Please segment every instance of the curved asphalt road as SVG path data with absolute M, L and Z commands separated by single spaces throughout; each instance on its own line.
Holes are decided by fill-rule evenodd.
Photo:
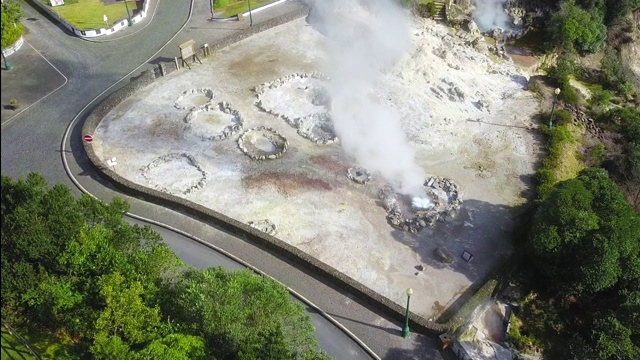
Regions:
M 131 213 L 144 214 L 145 218 L 166 226 L 154 227 L 171 247 L 188 263 L 198 266 L 213 264 L 231 264 L 227 258 L 182 234 L 168 229 L 184 229 L 204 242 L 229 253 L 240 255 L 243 262 L 248 263 L 280 281 L 321 308 L 368 345 L 383 359 L 442 359 L 433 339 L 413 333 L 408 340 L 400 336 L 401 323 L 379 314 L 376 308 L 360 302 L 352 295 L 322 279 L 318 279 L 250 243 L 223 232 L 201 221 L 165 208 L 133 198 L 112 190 L 108 181 L 97 177 L 88 163 L 82 148 L 80 129 L 85 116 L 93 106 L 124 83 L 158 61 L 167 61 L 177 55 L 177 45 L 189 39 L 196 39 L 199 44 L 213 41 L 248 26 L 247 22 L 218 23 L 209 21 L 208 0 L 195 0 L 193 14 L 190 19 L 191 3 L 186 0 L 152 0 L 150 11 L 158 3 L 157 10 L 139 24 L 118 33 L 115 39 L 88 41 L 73 36 L 65 29 L 28 6 L 23 6 L 25 13 L 26 41 L 51 63 L 51 70 L 40 78 L 41 83 L 54 82 L 60 86 L 46 92 L 47 96 L 17 114 L 2 112 L 2 174 L 22 178 L 32 172 L 39 172 L 51 183 L 63 183 L 72 187 L 77 186 L 106 201 L 116 196 L 123 198 L 131 204 Z M 361 358 L 367 354 L 318 314 L 311 311 L 318 338 L 322 348 L 337 359 Z M 297 0 L 252 15 L 255 23 L 301 7 Z M 23 64 L 12 62 L 19 54 L 8 57 L 16 74 Z M 3 100 L 12 89 L 5 90 L 5 74 L 3 69 Z M 61 159 L 68 163 L 70 176 L 61 165 Z M 69 136 L 62 135 L 70 123 Z

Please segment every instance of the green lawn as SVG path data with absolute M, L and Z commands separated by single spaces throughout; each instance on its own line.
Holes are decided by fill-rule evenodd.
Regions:
M 57 337 L 50 334 L 32 332 L 27 330 L 23 331 L 18 329 L 15 329 L 19 334 L 40 356 L 44 360 L 78 360 L 80 356 L 73 347 L 73 343 L 69 337 Z M 3 325 L 2 330 L 2 360 L 6 359 L 13 360 L 30 360 L 35 358 L 21 342 L 14 336 L 9 333 Z
M 585 166 L 579 155 L 579 150 L 581 146 L 580 141 L 574 141 L 572 142 L 568 142 L 563 144 L 558 166 L 554 170 L 558 182 L 574 178 L 578 175 L 579 172 L 585 168 Z M 572 135 L 573 139 L 581 139 L 585 130 L 580 127 L 572 124 L 567 124 L 567 126 Z
M 114 23 L 127 17 L 127 10 L 124 2 L 120 1 L 118 3 L 106 6 L 101 0 L 79 0 L 75 1 L 71 0 L 64 5 L 49 8 L 57 13 L 67 22 L 79 30 L 85 30 L 103 28 L 106 26 L 102 16 L 107 15 L 109 28 L 114 24 Z M 133 18 L 133 12 L 137 9 L 137 3 L 129 0 L 126 4 Z M 45 5 L 50 6 L 49 0 L 41 0 Z
M 3 326 L 2 327 L 1 352 L 1 359 L 20 360 L 35 359 L 35 358 L 24 345 Z
M 243 13 L 249 11 L 249 2 L 252 9 L 269 4 L 277 0 L 250 0 L 246 1 L 244 0 L 236 1 L 230 0 L 228 6 L 223 9 L 216 9 L 216 13 L 217 12 L 223 11 L 220 17 L 229 17 L 237 15 L 239 13 Z

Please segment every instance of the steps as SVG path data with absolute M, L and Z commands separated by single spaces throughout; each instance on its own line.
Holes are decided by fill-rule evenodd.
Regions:
M 445 0 L 434 0 L 434 2 L 438 11 L 437 12 L 433 19 L 439 22 L 447 20 L 446 19 L 446 13 Z
M 427 17 L 431 18 L 436 21 L 441 22 L 446 20 L 446 8 L 445 4 L 447 0 L 432 0 L 436 7 L 436 15 L 432 17 L 429 17 L 427 8 L 427 4 L 431 1 L 427 0 L 414 0 L 416 5 L 413 6 L 419 6 L 418 11 L 419 14 L 422 13 L 423 17 Z

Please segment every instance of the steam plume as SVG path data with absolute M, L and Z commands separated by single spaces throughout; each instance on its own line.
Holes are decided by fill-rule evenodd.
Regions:
M 372 94 L 375 82 L 383 73 L 391 68 L 411 46 L 406 13 L 394 0 L 306 0 L 313 7 L 307 20 L 312 26 L 328 38 L 328 74 L 331 80 L 328 89 L 331 100 L 331 114 L 335 130 L 345 151 L 356 158 L 360 165 L 378 173 L 398 191 L 407 194 L 417 194 L 421 189 L 425 178 L 422 169 L 415 163 L 414 154 L 401 127 L 400 117 L 395 111 L 376 100 Z
M 474 4 L 476 8 L 474 12 L 474 19 L 480 30 L 485 31 L 496 28 L 507 29 L 511 27 L 511 20 L 505 9 L 505 4 L 506 0 L 474 0 Z

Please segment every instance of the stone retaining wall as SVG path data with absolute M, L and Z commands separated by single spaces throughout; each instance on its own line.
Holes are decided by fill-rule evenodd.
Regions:
M 18 51 L 22 46 L 24 44 L 24 40 L 23 36 L 19 36 L 21 37 L 13 44 L 7 47 L 2 49 L 2 53 L 3 53 L 5 57 L 7 57 Z
M 84 148 L 92 165 L 100 175 L 109 179 L 116 188 L 139 199 L 170 208 L 195 218 L 233 235 L 251 242 L 267 250 L 284 257 L 291 263 L 324 278 L 332 284 L 339 286 L 355 295 L 361 300 L 399 321 L 404 319 L 406 308 L 384 297 L 350 277 L 293 246 L 266 233 L 211 209 L 179 197 L 134 183 L 116 173 L 96 155 L 91 144 L 84 142 Z M 82 134 L 92 134 L 109 111 L 140 89 L 155 81 L 159 70 L 155 68 L 146 71 L 140 76 L 112 94 L 94 108 L 88 116 L 82 129 Z M 257 33 L 299 18 L 307 15 L 308 11 L 304 9 L 277 17 L 230 36 L 211 46 L 212 50 L 218 50 Z M 411 313 L 410 318 L 412 330 L 433 335 L 438 335 L 451 330 L 452 325 L 464 322 L 460 317 L 443 325 Z

